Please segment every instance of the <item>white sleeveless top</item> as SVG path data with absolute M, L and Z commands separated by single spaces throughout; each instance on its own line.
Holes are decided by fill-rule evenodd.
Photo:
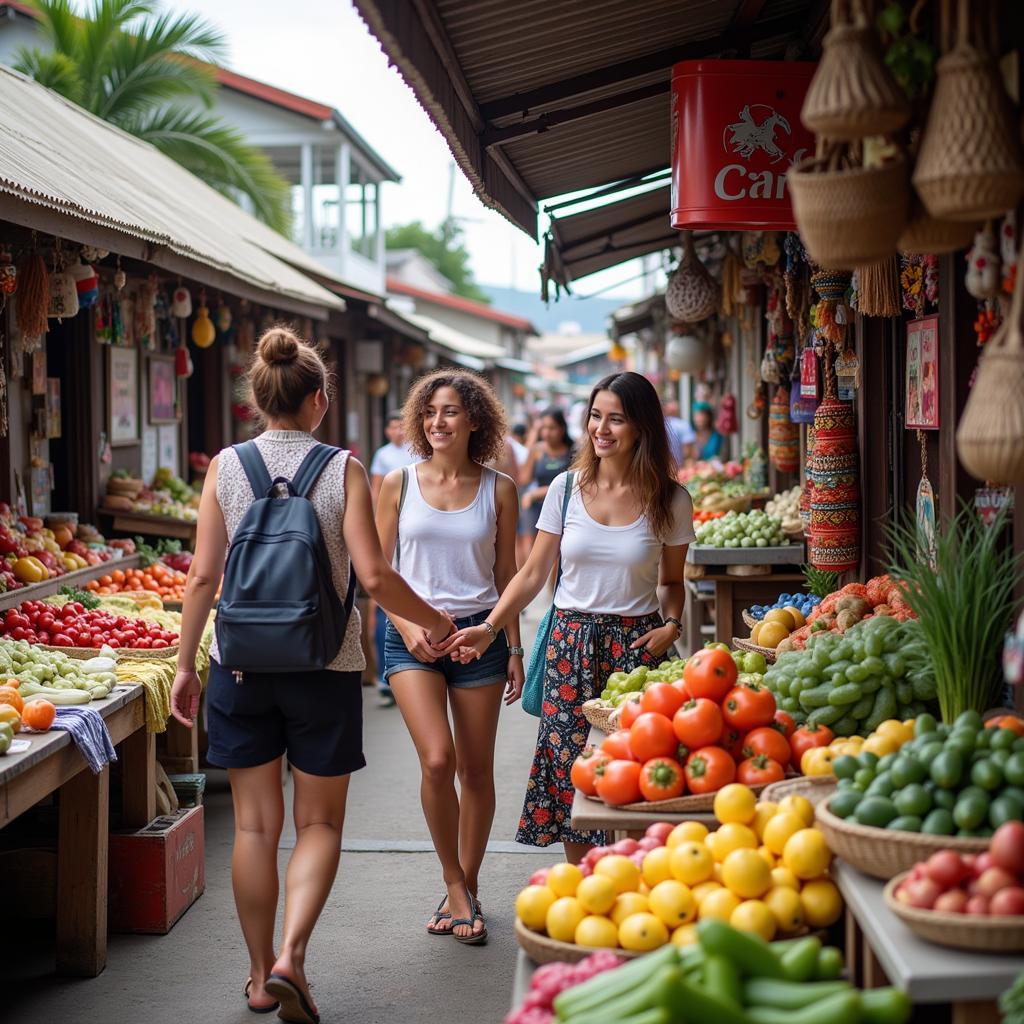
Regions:
M 430 603 L 457 618 L 488 611 L 498 602 L 498 595 L 494 579 L 497 521 L 495 493 L 497 472 L 483 466 L 477 495 L 470 505 L 460 510 L 445 511 L 434 508 L 425 501 L 419 487 L 416 464 L 405 469 L 408 479 L 404 503 L 399 517 L 397 561 L 401 575 L 418 594 Z
M 329 461 L 309 495 L 317 516 L 330 560 L 334 585 L 343 601 L 348 589 L 350 560 L 343 536 L 343 524 L 345 508 L 345 475 L 349 451 L 342 451 Z M 219 454 L 216 495 L 225 521 L 229 544 L 254 498 L 253 492 L 237 454 L 229 447 Z M 317 442 L 312 435 L 301 431 L 269 430 L 258 436 L 255 442 L 272 479 L 281 476 L 292 479 L 305 456 Z M 332 671 L 362 671 L 366 664 L 361 644 L 361 619 L 357 607 L 353 606 L 342 645 L 336 656 L 325 668 Z M 217 642 L 214 638 L 210 656 L 219 660 Z

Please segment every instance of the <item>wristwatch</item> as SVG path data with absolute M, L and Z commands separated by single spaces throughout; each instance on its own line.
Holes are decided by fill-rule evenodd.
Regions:
M 665 617 L 662 624 L 671 624 L 675 626 L 677 631 L 677 635 L 681 636 L 683 631 L 681 622 L 676 617 Z
M 525 651 L 524 647 L 520 646 L 509 646 L 509 656 L 516 656 L 525 657 Z

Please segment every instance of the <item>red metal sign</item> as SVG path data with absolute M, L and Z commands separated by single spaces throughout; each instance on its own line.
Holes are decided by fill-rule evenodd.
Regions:
M 814 136 L 801 125 L 800 114 L 806 92 L 816 67 L 814 63 L 740 60 L 702 60 L 677 63 L 672 70 L 672 174 L 671 225 L 677 229 L 706 228 L 795 230 L 795 224 L 785 178 L 790 167 L 814 152 Z

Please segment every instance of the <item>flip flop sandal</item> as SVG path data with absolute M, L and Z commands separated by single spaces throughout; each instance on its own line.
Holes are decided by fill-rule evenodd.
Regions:
M 487 939 L 487 929 L 481 906 L 478 900 L 467 891 L 467 895 L 469 899 L 473 916 L 472 918 L 452 919 L 452 933 L 457 942 L 469 945 L 480 945 L 485 943 Z M 474 932 L 466 936 L 460 936 L 453 931 L 458 925 L 466 925 L 472 929 L 475 925 L 476 920 L 483 922 L 485 926 L 478 932 Z
M 451 919 L 451 912 L 442 912 L 442 908 L 448 899 L 447 892 L 440 902 L 431 920 L 426 927 L 427 934 L 440 936 L 452 934 L 452 928 L 438 928 L 437 926 L 440 922 Z
M 264 1007 L 256 1007 L 249 1003 L 249 998 L 253 983 L 253 979 L 251 977 L 247 979 L 243 992 L 249 1010 L 254 1013 L 259 1014 L 267 1014 L 275 1012 L 279 1007 L 280 1003 L 276 1002 L 271 1005 Z
M 292 980 L 278 973 L 271 973 L 265 985 L 265 990 L 280 1001 L 278 1016 L 290 1024 L 320 1024 L 320 1015 L 315 1012 L 302 992 Z

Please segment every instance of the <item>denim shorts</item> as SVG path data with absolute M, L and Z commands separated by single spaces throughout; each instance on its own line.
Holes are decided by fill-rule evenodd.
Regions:
M 467 664 L 456 663 L 448 655 L 432 663 L 422 663 L 408 651 L 400 634 L 389 620 L 386 629 L 384 651 L 384 678 L 388 680 L 396 673 L 411 670 L 435 672 L 442 676 L 450 687 L 469 688 L 484 686 L 506 681 L 508 677 L 507 667 L 509 656 L 508 643 L 504 630 L 500 631 L 495 640 L 480 658 Z M 481 624 L 489 614 L 489 610 L 454 620 L 457 629 Z

